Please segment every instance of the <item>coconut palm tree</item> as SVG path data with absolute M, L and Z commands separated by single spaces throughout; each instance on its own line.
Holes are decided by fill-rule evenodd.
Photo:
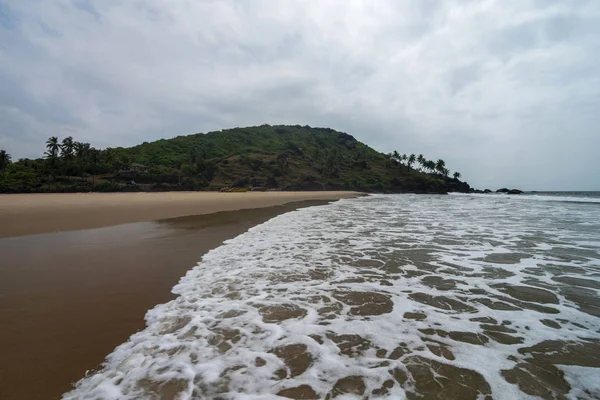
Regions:
M 11 155 L 9 154 L 4 150 L 0 150 L 0 171 L 4 171 L 6 168 L 11 162 Z
M 52 136 L 54 137 L 50 137 L 46 142 L 46 144 L 47 152 L 44 154 L 50 159 L 54 159 L 58 157 L 59 151 L 61 147 L 56 136 Z
M 443 168 L 441 172 L 443 176 L 448 177 L 449 173 L 450 173 L 449 169 L 445 168 Z
M 74 153 L 77 158 L 81 160 L 85 159 L 90 149 L 90 143 L 74 142 L 73 145 Z
M 61 156 L 68 160 L 72 159 L 73 157 L 74 149 L 74 145 L 73 138 L 70 136 L 64 139 L 63 139 L 61 147 L 60 145 L 61 152 Z
M 453 175 L 454 179 L 458 179 L 457 180 L 461 177 L 461 175 L 459 172 L 455 172 Z
M 74 142 L 73 146 L 75 155 L 77 159 L 78 164 L 81 174 L 82 178 L 84 174 L 84 165 L 90 149 L 90 143 Z
M 410 154 L 410 156 L 408 156 L 407 163 L 408 168 L 411 169 L 413 164 L 415 163 L 416 159 L 416 158 L 415 154 Z
M 438 159 L 435 165 L 435 169 L 438 173 L 443 174 L 445 167 L 445 161 L 441 159 Z
M 426 161 L 423 155 L 424 154 L 419 154 L 416 160 L 420 167 L 419 169 L 424 169 L 425 165 L 425 161 Z
M 436 165 L 434 161 L 430 160 L 426 160 L 425 163 L 425 168 L 429 173 L 433 173 L 435 170 Z

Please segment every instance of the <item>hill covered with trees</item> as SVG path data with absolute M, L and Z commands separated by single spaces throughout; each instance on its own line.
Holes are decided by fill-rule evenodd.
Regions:
M 128 148 L 95 149 L 88 143 L 77 142 L 71 137 L 61 139 L 52 136 L 46 143 L 47 152 L 39 159 L 21 159 L 14 163 L 6 150 L 0 150 L 0 193 L 37 192 L 120 191 L 214 190 L 267 190 L 271 189 L 294 190 L 351 190 L 394 193 L 413 192 L 420 193 L 469 192 L 469 185 L 459 180 L 460 174 L 455 172 L 452 177 L 443 160 L 428 160 L 422 155 L 401 155 L 397 150 L 390 154 L 383 154 L 358 141 L 351 135 L 328 128 L 314 128 L 307 126 L 262 125 L 257 127 L 236 128 L 202 134 L 202 133 L 149 142 Z

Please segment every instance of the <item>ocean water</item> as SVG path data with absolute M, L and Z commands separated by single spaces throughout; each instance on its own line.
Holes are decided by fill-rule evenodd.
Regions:
M 522 196 L 490 195 L 376 195 L 293 211 L 259 225 L 212 251 L 172 289 L 179 297 L 146 313 L 147 326 L 109 354 L 104 369 L 83 378 L 65 399 L 218 399 L 332 398 L 343 399 L 596 399 L 600 398 L 600 197 L 575 194 L 530 194 Z

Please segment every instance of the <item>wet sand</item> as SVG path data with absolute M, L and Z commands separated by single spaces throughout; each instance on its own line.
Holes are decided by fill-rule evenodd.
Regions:
M 98 368 L 106 355 L 131 335 L 145 326 L 143 318 L 147 310 L 172 298 L 170 290 L 188 270 L 194 266 L 206 252 L 252 227 L 277 215 L 300 207 L 321 204 L 327 201 L 303 201 L 265 208 L 223 212 L 151 222 L 132 223 L 104 228 L 0 239 L 0 349 L 0 399 L 57 399 L 89 370 Z M 1 221 L 22 221 L 22 228 L 2 226 L 0 235 L 21 234 L 67 228 L 73 229 L 113 223 L 107 204 L 120 195 L 90 196 L 88 202 L 75 208 L 79 195 L 42 195 L 35 199 L 25 196 L 7 196 L 2 198 Z M 164 209 L 156 199 L 172 194 L 140 194 L 142 201 L 125 200 L 116 206 L 116 213 L 127 213 L 127 218 L 132 219 L 180 214 L 225 208 L 251 207 L 262 198 L 262 205 L 297 197 L 338 198 L 341 194 L 297 194 L 291 196 L 281 193 L 215 194 L 201 198 L 193 196 L 172 197 L 171 204 L 179 204 L 179 210 Z M 56 220 L 69 209 L 74 215 L 61 225 Z M 23 214 L 28 210 L 42 221 L 23 220 Z M 33 204 L 46 198 L 44 212 L 34 209 Z M 6 210 L 7 198 L 13 208 Z M 141 209 L 133 212 L 136 203 Z
M 353 192 L 327 192 L 258 192 L 236 193 L 201 192 L 135 193 L 116 193 L 32 194 L 0 195 L 0 238 L 82 229 L 90 229 L 120 224 L 236 210 L 275 206 L 295 201 L 316 200 L 336 200 L 342 198 L 355 197 L 360 194 Z

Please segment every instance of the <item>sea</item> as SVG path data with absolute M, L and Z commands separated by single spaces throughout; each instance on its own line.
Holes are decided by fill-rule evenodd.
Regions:
M 104 369 L 87 374 L 64 399 L 321 399 L 600 399 L 600 192 L 540 192 L 522 194 L 371 195 L 298 210 L 277 216 L 212 250 L 173 287 L 176 299 L 147 311 L 147 327 L 133 335 L 107 357 Z

